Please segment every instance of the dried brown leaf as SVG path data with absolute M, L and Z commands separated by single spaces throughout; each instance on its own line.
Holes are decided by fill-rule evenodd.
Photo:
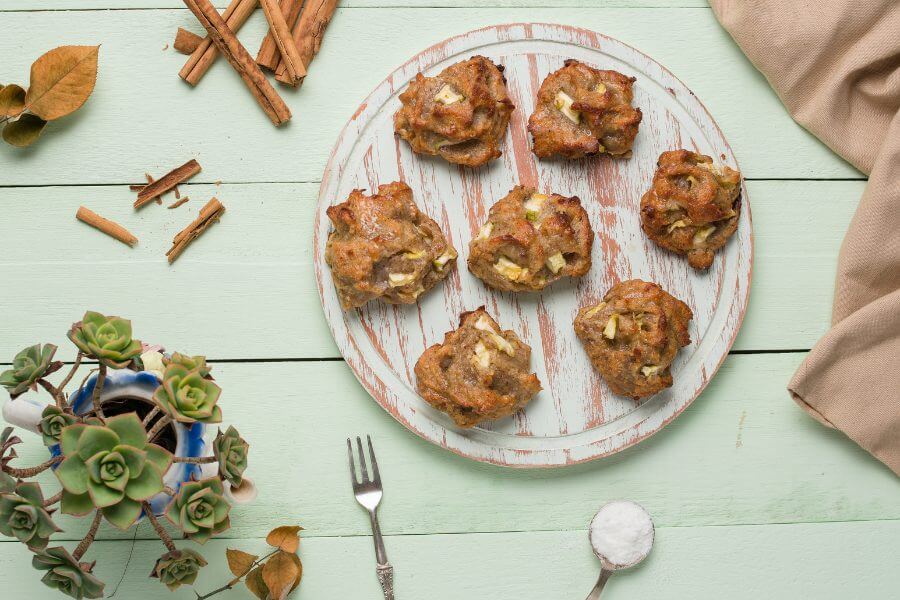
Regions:
M 298 526 L 282 526 L 274 529 L 269 533 L 266 539 L 268 544 L 289 553 L 293 553 L 297 552 L 299 545 L 299 532 L 303 529 Z
M 291 591 L 299 571 L 296 563 L 291 558 L 292 554 L 287 552 L 279 551 L 266 561 L 263 567 L 262 574 L 263 579 L 269 590 L 271 600 L 284 600 Z
M 10 84 L 0 89 L 0 117 L 14 116 L 20 114 L 24 109 L 24 104 L 26 92 L 22 87 L 14 84 Z
M 17 147 L 26 147 L 33 143 L 41 134 L 47 122 L 40 118 L 27 112 L 17 120 L 7 123 L 3 130 L 2 135 L 5 142 Z
M 269 595 L 269 590 L 262 576 L 263 566 L 258 566 L 248 574 L 245 580 L 245 584 L 250 591 L 252 593 L 260 600 L 267 600 Z
M 25 98 L 26 107 L 32 112 L 46 120 L 54 120 L 69 114 L 81 107 L 93 91 L 96 79 L 99 46 L 62 46 L 45 53 L 32 64 L 30 85 Z
M 297 566 L 297 574 L 294 582 L 291 588 L 291 592 L 297 588 L 302 578 L 302 571 L 303 573 L 302 563 L 299 557 L 295 554 L 288 554 Z
M 247 574 L 253 564 L 259 557 L 242 551 L 228 548 L 226 551 L 227 562 L 230 570 L 236 577 L 241 577 Z

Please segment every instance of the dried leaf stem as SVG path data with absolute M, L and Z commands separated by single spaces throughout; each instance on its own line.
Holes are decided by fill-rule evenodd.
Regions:
M 152 508 L 148 502 L 143 502 L 142 504 L 146 517 L 169 552 L 175 552 L 177 549 L 169 533 L 159 522 L 153 512 Z
M 92 407 L 98 416 L 105 419 L 105 415 L 100 404 L 100 396 L 104 387 L 107 373 L 107 367 L 102 361 L 99 365 L 99 369 L 92 397 Z
M 63 409 L 65 406 L 65 399 L 60 389 L 55 387 L 48 380 L 41 378 L 37 383 L 43 387 L 53 398 L 58 408 Z
M 216 456 L 207 456 L 205 457 L 173 457 L 173 463 L 200 464 L 209 464 L 217 462 Z
M 71 369 L 64 379 L 60 383 L 57 389 L 62 393 L 67 385 L 68 385 L 81 365 L 84 355 L 80 350 L 77 355 L 74 363 Z M 60 408 L 64 408 L 61 405 Z
M 167 415 L 158 420 L 151 430 L 148 433 L 148 441 L 153 442 L 156 436 L 161 432 L 164 427 L 172 422 L 172 419 Z
M 62 490 L 53 496 L 44 500 L 43 505 L 44 507 L 48 507 L 53 505 L 60 501 L 62 496 Z
M 223 586 L 203 595 L 201 595 L 195 591 L 196 596 L 196 600 L 204 600 L 220 593 L 230 590 L 235 586 L 254 569 L 281 549 L 275 548 L 272 552 L 258 559 L 247 568 L 241 575 L 236 577 Z
M 159 414 L 160 410 L 158 406 L 154 406 L 154 407 L 145 417 L 142 422 L 142 425 L 146 428 L 156 415 Z
M 75 549 L 71 556 L 76 560 L 74 561 L 79 561 L 87 551 L 90 546 L 93 542 L 100 525 L 103 516 L 101 511 L 97 510 L 90 528 L 88 532 Z

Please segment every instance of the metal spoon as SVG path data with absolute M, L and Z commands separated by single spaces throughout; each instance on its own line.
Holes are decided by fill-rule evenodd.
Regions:
M 652 547 L 653 539 L 655 536 L 655 529 L 649 515 L 645 509 L 638 504 L 631 501 L 617 500 L 603 505 L 594 516 L 589 527 L 589 538 L 593 550 L 596 556 L 600 559 L 601 565 L 601 572 L 597 582 L 585 600 L 598 600 L 602 591 L 610 577 L 615 571 L 632 567 L 638 564 L 645 559 Z M 593 538 L 594 523 L 598 518 L 605 508 L 614 502 L 619 503 L 626 502 L 633 505 L 645 513 L 650 520 L 652 531 L 651 543 L 646 552 L 634 560 L 627 564 L 615 564 L 602 555 L 598 549 L 597 544 Z

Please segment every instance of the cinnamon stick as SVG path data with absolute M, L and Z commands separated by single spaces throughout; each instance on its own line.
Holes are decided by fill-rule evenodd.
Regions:
M 173 245 L 166 254 L 169 264 L 173 263 L 189 244 L 197 238 L 213 224 L 217 222 L 221 216 L 225 211 L 225 207 L 214 197 L 201 209 L 198 217 L 182 231 L 177 234 L 173 240 Z
M 181 70 L 179 76 L 191 85 L 196 85 L 212 65 L 219 54 L 219 50 L 214 44 L 211 38 L 207 36 L 192 54 Z M 231 30 L 238 31 L 257 7 L 258 0 L 232 0 L 222 15 Z
M 261 44 L 256 60 L 261 67 L 270 71 L 275 71 L 281 59 L 281 54 L 274 38 L 272 31 L 270 30 Z M 303 4 L 303 0 L 281 0 L 281 11 L 286 23 L 289 28 L 293 28 L 300 14 Z
M 259 0 L 270 26 L 270 34 L 274 39 L 281 55 L 281 59 L 285 66 L 286 76 L 295 85 L 300 79 L 306 75 L 306 71 L 289 27 L 280 9 L 275 0 Z
M 208 0 L 184 0 L 185 3 L 207 30 L 214 43 L 240 76 L 257 101 L 275 125 L 279 126 L 291 118 L 291 113 L 287 106 L 265 77 L 260 68 L 213 6 Z
M 331 20 L 339 0 L 307 0 L 303 8 L 299 19 L 294 30 L 294 38 L 304 67 L 308 69 L 309 65 L 321 47 L 324 32 Z M 282 61 L 276 69 L 276 80 L 287 84 L 296 86 L 303 82 L 303 78 L 295 82 L 288 77 L 286 64 Z
M 173 46 L 175 50 L 183 54 L 190 55 L 196 50 L 203 41 L 204 38 L 185 29 L 179 27 L 177 31 L 175 40 Z
M 189 201 L 189 197 L 185 196 L 185 197 L 178 199 L 174 202 L 166 207 L 168 208 L 166 209 L 175 209 Z
M 76 212 L 76 218 L 81 221 L 95 228 L 125 244 L 132 247 L 138 242 L 138 238 L 132 234 L 126 229 L 120 225 L 97 214 L 81 205 Z
M 192 159 L 186 163 L 168 173 L 162 177 L 148 184 L 140 189 L 136 200 L 134 203 L 134 208 L 139 208 L 159 197 L 163 194 L 173 189 L 174 187 L 192 177 L 202 170 L 199 164 L 196 160 Z

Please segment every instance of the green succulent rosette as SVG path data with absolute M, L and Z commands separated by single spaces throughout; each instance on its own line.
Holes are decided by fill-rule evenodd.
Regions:
M 220 431 L 213 442 L 214 455 L 217 460 L 221 477 L 236 487 L 241 485 L 243 478 L 243 474 L 247 467 L 249 445 L 232 425 L 224 433 Z
M 86 355 L 96 359 L 112 368 L 118 369 L 125 368 L 133 359 L 141 354 L 142 347 L 140 341 L 132 339 L 132 328 L 129 320 L 113 316 L 106 316 L 94 311 L 87 311 L 80 322 L 73 324 L 68 334 L 69 339 Z
M 155 390 L 153 398 L 155 403 L 166 413 L 175 420 L 186 423 L 200 422 L 208 424 L 222 422 L 222 410 L 216 405 L 222 389 L 211 380 L 207 379 L 197 370 L 190 370 L 179 364 L 171 364 L 165 368 L 161 385 Z
M 75 416 L 67 413 L 62 410 L 55 405 L 48 405 L 42 413 L 42 418 L 38 426 L 43 439 L 43 443 L 47 446 L 53 446 L 60 443 L 60 435 L 63 429 L 79 421 Z
M 44 499 L 39 484 L 33 483 L 20 482 L 15 488 L 14 492 L 0 494 L 0 533 L 10 537 L 14 537 L 32 549 L 42 549 L 46 547 L 52 534 L 60 531 L 43 505 Z
M 44 584 L 73 598 L 80 600 L 85 598 L 90 599 L 102 598 L 105 584 L 91 574 L 92 563 L 80 563 L 70 555 L 64 547 L 54 547 L 46 550 L 36 552 L 31 563 L 35 569 L 46 572 L 42 579 Z
M 22 441 L 17 436 L 13 436 L 14 430 L 12 427 L 5 427 L 0 434 L 0 468 L 6 465 L 9 461 L 16 457 L 16 453 L 13 447 Z M 17 482 L 17 480 L 7 473 L 0 470 L 0 493 L 14 492 Z
M 172 365 L 179 365 L 190 371 L 198 371 L 202 377 L 208 377 L 212 368 L 207 365 L 205 356 L 198 355 L 194 356 L 190 356 L 175 352 L 169 357 L 164 357 L 163 362 L 165 366 Z
M 210 478 L 199 481 L 185 483 L 167 508 L 166 517 L 184 533 L 186 537 L 201 544 L 206 543 L 212 535 L 223 532 L 230 527 L 230 506 L 223 496 L 224 490 L 221 480 L 217 478 Z
M 132 412 L 107 419 L 105 426 L 76 423 L 67 427 L 61 432 L 60 445 L 65 458 L 54 472 L 63 486 L 61 509 L 63 513 L 79 516 L 87 514 L 96 508 L 101 510 L 105 518 L 120 529 L 128 529 L 141 515 L 142 502 L 163 491 L 164 485 L 162 477 L 172 462 L 172 455 L 167 450 L 148 442 L 146 433 L 139 418 Z
M 174 591 L 182 585 L 192 585 L 195 581 L 201 568 L 209 563 L 196 551 L 185 549 L 164 553 L 157 561 L 150 576 L 158 579 L 167 586 L 170 591 Z
M 57 350 L 57 346 L 50 344 L 36 344 L 22 350 L 14 357 L 12 368 L 0 373 L 0 385 L 4 386 L 9 392 L 11 397 L 15 398 L 34 386 L 39 379 L 57 370 L 62 366 L 62 362 L 54 362 L 53 358 Z

